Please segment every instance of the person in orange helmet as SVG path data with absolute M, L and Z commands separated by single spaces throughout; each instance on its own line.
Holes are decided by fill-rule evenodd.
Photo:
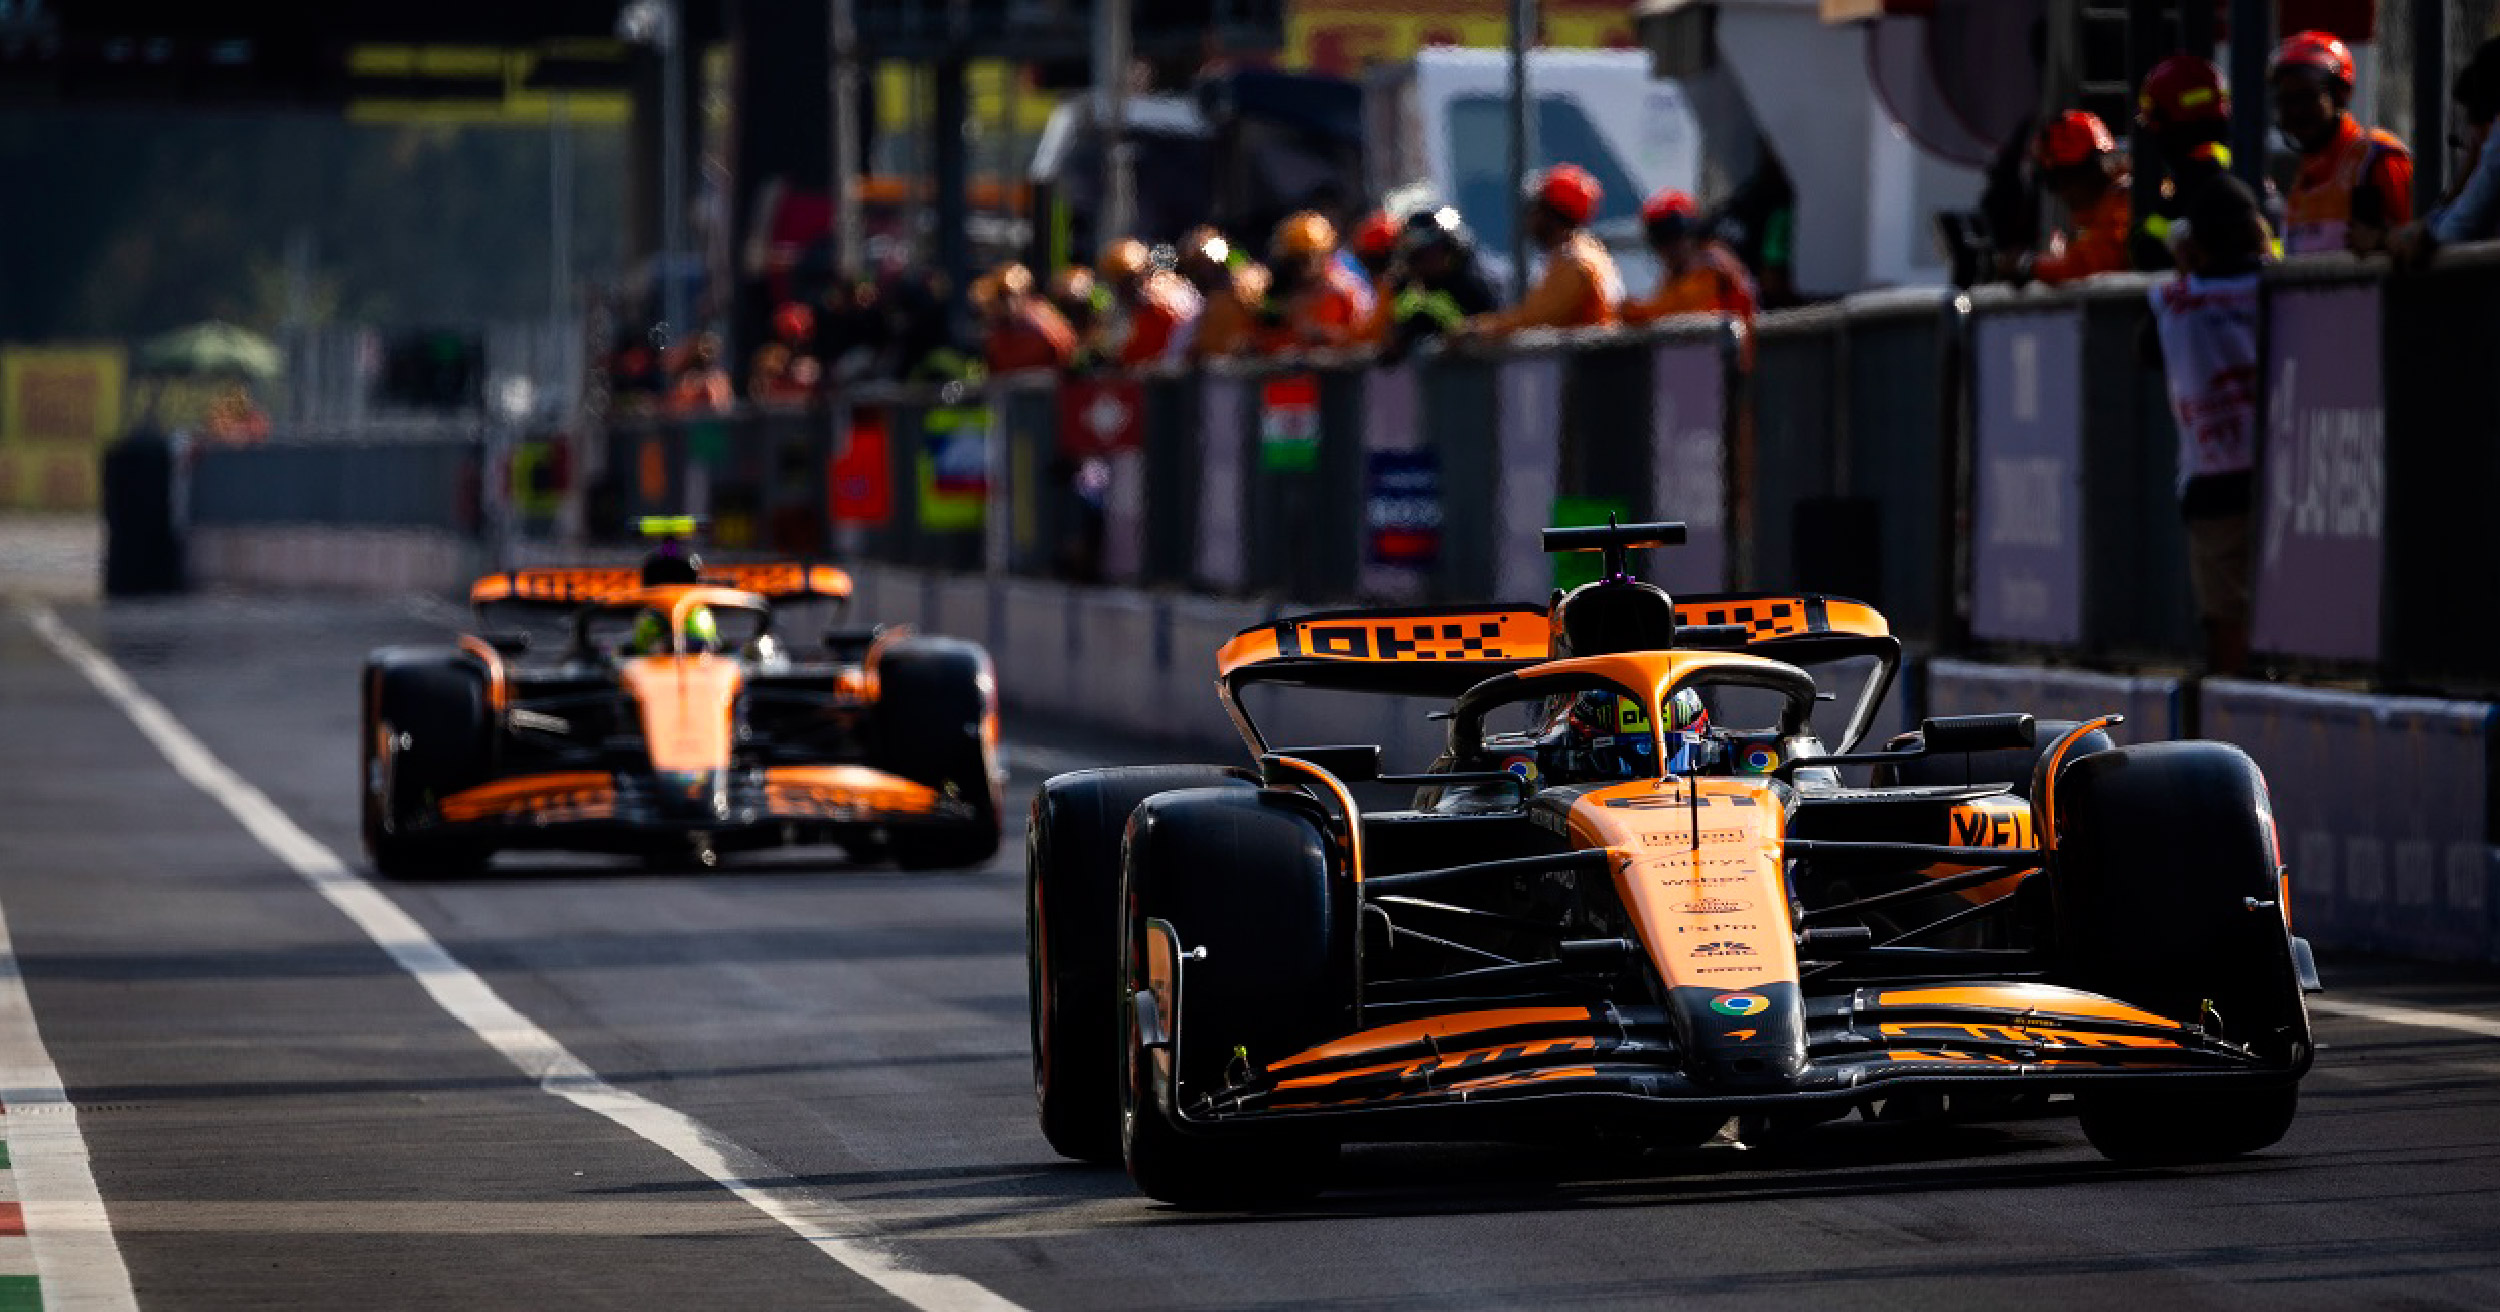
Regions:
M 1270 283 L 1255 346 L 1264 353 L 1345 346 L 1353 342 L 1368 313 L 1371 292 L 1338 256 L 1338 237 L 1333 223 L 1313 209 L 1289 215 L 1277 225 L 1271 244 Z
M 1703 231 L 1702 215 L 1693 199 L 1684 192 L 1669 187 L 1653 194 L 1643 205 L 1642 216 L 1647 240 L 1662 262 L 1659 286 L 1651 296 L 1626 301 L 1622 314 L 1625 324 L 1640 324 L 1680 314 L 1723 314 L 1750 328 L 1759 301 L 1749 272 L 1731 249 Z
M 2277 126 L 2301 153 L 2300 165 L 2286 200 L 2286 251 L 2292 255 L 2346 249 L 2360 255 L 2383 248 L 2387 231 L 2411 222 L 2413 161 L 2403 142 L 2381 129 L 2364 129 L 2348 111 L 2354 83 L 2354 60 L 2343 42 L 2329 33 L 2313 30 L 2294 34 L 2279 46 L 2268 73 Z
M 1174 343 L 1180 356 L 1192 362 L 1238 354 L 1252 347 L 1259 326 L 1258 317 L 1267 293 L 1268 275 L 1264 268 L 1243 256 L 1214 227 L 1202 225 L 1185 235 L 1178 250 L 1175 271 L 1201 295 L 1204 305 L 1191 330 Z
M 1022 264 L 1009 262 L 975 280 L 970 297 L 984 324 L 984 359 L 990 374 L 1040 369 L 1061 370 L 1073 365 L 1077 349 L 1076 335 L 1063 316 L 1036 292 L 1031 272 Z
M 1526 221 L 1532 241 L 1546 254 L 1542 275 L 1516 305 L 1469 319 L 1461 328 L 1465 334 L 1499 337 L 1525 329 L 1611 326 L 1617 322 L 1624 295 L 1622 280 L 1609 252 L 1587 229 L 1602 198 L 1602 187 L 1584 168 L 1566 162 L 1545 170 L 1525 197 Z
M 1176 337 L 1202 309 L 1199 295 L 1139 240 L 1123 237 L 1106 246 L 1096 269 L 1111 295 L 1115 316 L 1104 337 L 1105 354 L 1111 362 L 1129 368 L 1164 361 Z
M 2045 186 L 2067 211 L 2068 227 L 2052 234 L 2044 251 L 2007 256 L 2005 272 L 2017 282 L 2036 280 L 2050 286 L 2132 267 L 2130 179 L 2118 168 L 2116 143 L 2105 124 L 2094 114 L 2077 110 L 2062 113 L 2041 127 L 2034 140 L 2034 159 Z

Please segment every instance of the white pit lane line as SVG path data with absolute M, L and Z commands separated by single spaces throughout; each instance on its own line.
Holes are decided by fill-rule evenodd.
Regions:
M 117 665 L 84 641 L 47 606 L 35 602 L 21 608 L 32 629 L 130 719 L 182 777 L 216 800 L 261 844 L 288 865 L 407 971 L 443 1009 L 548 1092 L 605 1117 L 661 1149 L 792 1231 L 821 1253 L 912 1307 L 937 1312 L 1020 1312 L 1020 1307 L 966 1277 L 913 1270 L 877 1238 L 873 1219 L 844 1204 L 795 1190 L 754 1183 L 750 1175 L 779 1173 L 760 1157 L 680 1112 L 608 1083 L 543 1029 L 498 996 L 484 980 L 461 964 L 388 896 L 295 823 L 261 792 L 220 761 L 161 704 L 136 686 Z M 92 1203 L 97 1228 L 101 1228 L 101 1203 Z M 97 1197 L 90 1178 L 84 1197 Z M 122 1306 L 129 1306 L 125 1274 Z M 84 1145 L 77 1151 L 84 1175 Z
M 2391 1006 L 2331 998 L 2311 997 L 2306 1005 L 2313 1012 L 2364 1020 L 2395 1026 L 2441 1029 L 2500 1040 L 2500 1020 L 2463 1013 L 2419 1008 Z
M 33 1253 L 40 1296 L 47 1307 L 116 1312 L 137 1307 L 129 1273 L 109 1225 L 76 1115 L 42 1041 L 4 917 L 0 914 L 0 1094 L 10 1167 L 15 1177 L 26 1235 Z

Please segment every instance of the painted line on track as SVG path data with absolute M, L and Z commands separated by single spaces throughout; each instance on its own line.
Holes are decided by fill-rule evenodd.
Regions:
M 45 1048 L 18 964 L 4 913 L 0 913 L 0 1106 L 4 1108 L 8 1166 L 16 1187 L 16 1203 L 32 1253 L 42 1307 L 116 1312 L 137 1307 L 128 1271 L 108 1221 L 73 1105 Z
M 2314 1012 L 2407 1027 L 2442 1029 L 2500 1040 L 2500 1020 L 2463 1013 L 2430 1009 L 2393 1006 L 2331 998 L 2311 998 L 2306 1005 Z
M 21 608 L 33 630 L 131 720 L 178 774 L 215 800 L 251 835 L 305 880 L 410 974 L 444 1010 L 551 1094 L 605 1117 L 661 1149 L 798 1235 L 821 1253 L 912 1307 L 947 1312 L 965 1308 L 1017 1312 L 1018 1306 L 966 1277 L 914 1270 L 876 1238 L 874 1220 L 846 1204 L 754 1181 L 755 1174 L 775 1173 L 764 1159 L 682 1113 L 610 1084 L 457 960 L 391 898 L 293 821 L 268 797 L 222 762 L 163 706 L 65 624 L 51 608 L 38 603 Z

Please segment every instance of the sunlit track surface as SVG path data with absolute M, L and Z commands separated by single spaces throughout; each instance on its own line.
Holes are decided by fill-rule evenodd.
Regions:
M 2322 1057 L 2289 1140 L 2233 1166 L 2133 1172 L 2102 1163 L 2065 1119 L 1923 1130 L 1841 1124 L 1790 1143 L 1632 1159 L 1493 1146 L 1362 1148 L 1320 1201 L 1264 1216 L 1178 1214 L 1139 1200 L 1120 1175 L 1056 1160 L 1033 1127 L 1026 1056 L 1020 844 L 986 871 L 926 877 L 789 856 L 735 860 L 715 875 L 653 875 L 597 859 L 533 858 L 473 883 L 390 886 L 390 896 L 460 961 L 612 1084 L 684 1113 L 773 1167 L 768 1184 L 834 1201 L 919 1269 L 959 1275 L 1025 1307 L 1760 1306 L 2493 1306 L 2500 1298 L 2500 1039 L 2321 1011 Z M 645 1141 L 543 1092 L 428 1001 L 412 979 L 159 757 L 123 716 L 7 611 L 0 621 L 0 895 L 45 1041 L 74 1102 L 141 1306 L 892 1306 L 887 1296 Z M 355 668 L 369 646 L 441 636 L 437 610 L 398 603 L 207 598 L 148 606 L 64 608 L 62 617 L 315 839 L 355 862 Z M 2500 1020 L 2500 977 L 2329 959 L 2330 1001 Z M 1153 758 L 1155 749 L 1010 718 L 1015 817 L 1045 770 Z

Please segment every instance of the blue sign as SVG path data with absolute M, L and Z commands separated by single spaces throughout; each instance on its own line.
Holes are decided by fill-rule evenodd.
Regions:
M 1443 510 L 1437 454 L 1427 450 L 1375 451 L 1366 454 L 1365 508 L 1367 560 L 1376 565 L 1418 570 L 1433 569 L 1439 557 Z

